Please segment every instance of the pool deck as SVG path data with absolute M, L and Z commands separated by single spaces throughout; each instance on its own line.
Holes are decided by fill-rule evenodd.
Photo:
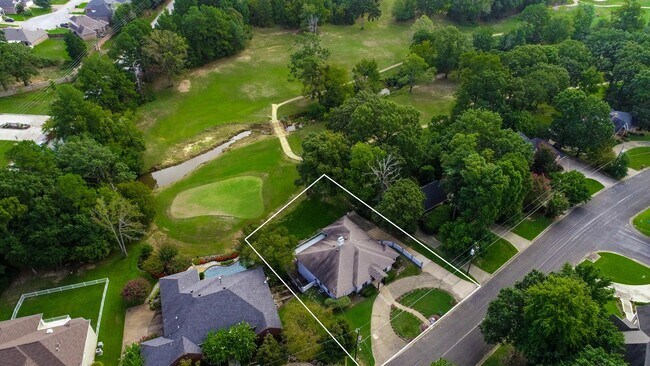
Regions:
M 191 265 L 194 267 L 199 271 L 197 272 L 201 273 L 210 268 L 216 266 L 223 266 L 217 261 L 211 261 L 204 264 L 195 265 Z M 239 262 L 239 258 L 235 258 L 232 263 L 231 263 L 225 266 L 229 266 L 234 265 L 234 264 Z

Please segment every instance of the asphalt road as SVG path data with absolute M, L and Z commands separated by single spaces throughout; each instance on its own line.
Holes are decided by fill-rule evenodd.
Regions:
M 433 328 L 415 343 L 392 360 L 389 365 L 419 365 L 426 366 L 440 358 L 444 358 L 460 366 L 476 365 L 492 347 L 485 343 L 478 327 L 484 317 L 489 303 L 498 293 L 501 288 L 508 287 L 521 278 L 534 268 L 547 272 L 556 270 L 567 262 L 576 264 L 593 251 L 612 251 L 633 258 L 650 266 L 650 239 L 635 231 L 630 223 L 630 219 L 639 212 L 650 206 L 650 170 L 645 170 L 637 175 L 619 183 L 597 195 L 589 202 L 577 208 L 553 226 L 530 246 L 467 299 L 459 305 Z

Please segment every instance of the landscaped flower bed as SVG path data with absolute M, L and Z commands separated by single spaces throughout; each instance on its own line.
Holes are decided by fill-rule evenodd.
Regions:
M 191 262 L 195 265 L 200 265 L 208 263 L 213 261 L 218 262 L 222 262 L 236 259 L 239 255 L 239 253 L 237 252 L 233 252 L 228 254 L 214 255 L 207 256 L 194 258 Z

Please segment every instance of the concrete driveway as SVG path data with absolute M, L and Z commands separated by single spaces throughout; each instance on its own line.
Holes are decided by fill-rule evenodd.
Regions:
M 31 18 L 25 21 L 12 23 L 20 26 L 25 29 L 37 30 L 38 29 L 48 30 L 55 29 L 62 23 L 68 23 L 70 17 L 76 6 L 87 0 L 72 0 L 62 5 L 54 5 L 51 13 Z
M 42 143 L 46 141 L 46 137 L 42 130 L 42 126 L 50 117 L 46 115 L 35 115 L 13 114 L 0 114 L 0 127 L 6 123 L 17 123 L 30 125 L 30 127 L 26 129 L 0 128 L 0 140 L 18 141 L 29 140 L 36 142 L 38 144 Z

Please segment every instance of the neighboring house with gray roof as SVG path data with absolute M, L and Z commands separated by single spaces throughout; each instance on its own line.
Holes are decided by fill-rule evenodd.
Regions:
M 298 272 L 311 284 L 303 288 L 307 289 L 312 285 L 317 285 L 331 297 L 337 299 L 355 292 L 359 292 L 364 287 L 376 281 L 381 281 L 392 266 L 399 254 L 391 248 L 370 238 L 366 232 L 356 224 L 347 216 L 343 216 L 333 224 L 323 229 L 321 233 L 300 246 L 296 252 L 296 261 Z
M 427 212 L 431 210 L 442 203 L 447 200 L 447 196 L 442 186 L 442 181 L 433 181 L 419 188 L 425 196 L 424 204 L 424 212 Z
M 637 312 L 635 317 L 634 322 L 624 319 L 619 318 L 615 315 L 610 315 L 610 321 L 612 321 L 619 331 L 623 333 L 625 341 L 625 361 L 631 366 L 650 366 L 650 305 L 636 307 Z
M 275 303 L 262 268 L 258 267 L 234 274 L 200 280 L 198 270 L 192 268 L 184 272 L 161 278 L 160 285 L 163 325 L 163 336 L 141 343 L 141 351 L 147 366 L 160 366 L 175 365 L 183 358 L 200 360 L 202 356 L 200 345 L 210 331 L 228 328 L 243 321 L 251 325 L 260 339 L 269 333 L 277 336 L 282 328 Z
M 48 39 L 48 35 L 45 31 L 41 30 L 32 30 L 20 28 L 6 28 L 2 30 L 5 35 L 7 42 L 12 43 L 21 43 L 29 47 L 33 47 L 39 44 Z
M 63 319 L 47 322 L 42 319 L 42 314 L 39 314 L 0 322 L 0 365 L 7 366 L 49 365 L 56 366 L 89 366 L 94 360 L 97 338 L 88 320 L 81 318 L 70 319 L 68 316 Z
M 118 6 L 125 3 L 130 3 L 130 0 L 92 0 L 85 6 L 85 12 L 88 17 L 98 20 L 100 20 L 111 23 L 112 18 L 114 13 Z
M 33 5 L 33 0 L 0 0 L 0 15 L 4 14 L 5 15 L 18 14 L 18 4 L 22 4 L 25 9 L 26 9 Z
M 613 127 L 614 133 L 620 136 L 624 136 L 627 132 L 636 130 L 637 126 L 634 125 L 632 116 L 630 113 L 619 111 L 610 111 L 610 117 Z
M 72 16 L 69 23 L 71 31 L 80 38 L 84 40 L 91 40 L 103 37 L 107 33 L 109 29 L 109 23 L 105 21 L 101 20 L 93 19 L 85 15 L 79 16 Z
M 555 161 L 557 162 L 565 158 L 567 156 L 563 152 L 558 149 L 546 140 L 541 138 L 535 137 L 531 139 L 521 132 L 518 132 L 518 134 L 524 141 L 528 143 L 532 146 L 533 152 L 537 152 L 543 148 L 547 148 L 555 154 Z

